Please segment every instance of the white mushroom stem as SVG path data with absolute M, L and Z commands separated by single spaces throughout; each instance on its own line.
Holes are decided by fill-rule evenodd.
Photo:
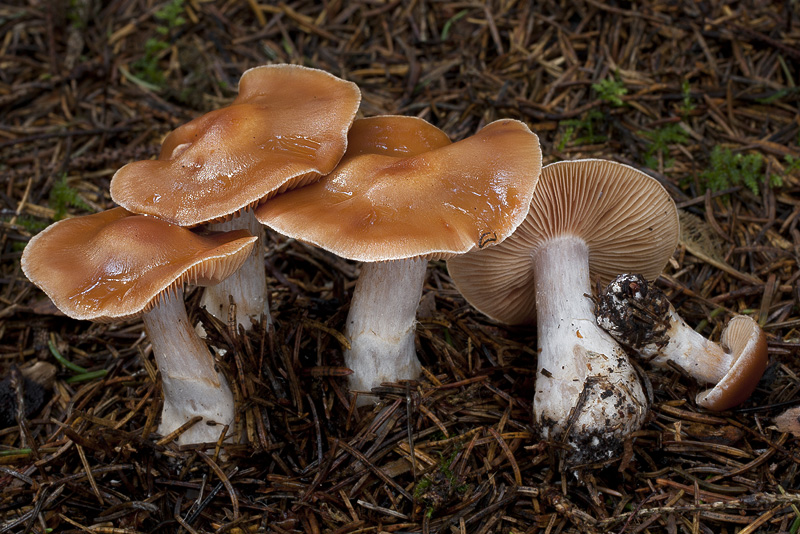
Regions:
M 555 440 L 564 440 L 573 447 L 575 460 L 609 458 L 625 436 L 639 428 L 647 412 L 648 403 L 635 371 L 621 347 L 606 333 L 596 325 L 592 302 L 586 295 L 591 294 L 588 248 L 584 240 L 570 235 L 546 240 L 532 254 L 535 283 L 539 349 L 537 381 L 533 404 L 535 420 L 540 426 L 543 437 Z
M 142 317 L 162 379 L 164 399 L 159 433 L 166 436 L 196 416 L 201 415 L 204 419 L 195 424 L 178 438 L 178 444 L 188 444 L 217 442 L 224 425 L 232 425 L 234 418 L 234 399 L 226 380 L 215 368 L 213 358 L 204 341 L 200 339 L 191 326 L 185 309 L 182 290 L 165 293 L 156 307 Z
M 683 321 L 667 298 L 658 288 L 652 286 L 639 274 L 623 274 L 615 278 L 600 297 L 597 318 L 598 325 L 607 331 L 618 341 L 635 350 L 655 366 L 665 368 L 677 366 L 700 382 L 714 385 L 711 389 L 701 392 L 696 399 L 698 405 L 711 410 L 726 410 L 744 402 L 757 386 L 767 364 L 768 353 L 765 333 L 752 318 L 740 315 L 732 318 L 724 330 L 719 344 L 712 342 L 691 328 Z
M 408 259 L 374 263 L 364 263 L 354 291 L 346 325 L 346 333 L 352 347 L 344 353 L 345 365 L 354 371 L 349 377 L 350 388 L 354 391 L 367 392 L 384 382 L 418 378 L 422 369 L 415 350 L 415 337 L 416 311 L 420 300 L 428 261 L 421 259 Z M 357 405 L 365 405 L 374 401 L 364 395 L 359 395 Z
M 700 382 L 712 384 L 716 384 L 722 380 L 730 370 L 736 360 L 735 356 L 727 351 L 720 345 L 706 338 L 687 325 L 670 304 L 668 317 L 669 325 L 665 335 L 669 340 L 666 346 L 659 348 L 656 344 L 652 343 L 640 348 L 641 355 L 649 360 L 653 365 L 664 368 L 670 367 L 669 361 L 678 366 Z
M 251 318 L 258 321 L 263 313 L 268 325 L 272 323 L 269 310 L 268 291 L 264 262 L 265 238 L 264 227 L 256 220 L 253 210 L 245 210 L 241 215 L 225 222 L 209 224 L 209 229 L 215 231 L 227 231 L 245 229 L 258 238 L 250 255 L 239 270 L 218 284 L 205 288 L 201 303 L 213 316 L 227 324 L 231 295 L 236 306 L 236 323 L 249 331 L 252 327 Z

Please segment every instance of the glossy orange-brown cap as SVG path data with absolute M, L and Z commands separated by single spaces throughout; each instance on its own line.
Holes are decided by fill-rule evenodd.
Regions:
M 346 155 L 334 171 L 318 182 L 277 196 L 257 208 L 256 215 L 260 222 L 283 234 L 325 249 L 345 258 L 370 262 L 420 257 L 443 258 L 502 241 L 524 220 L 541 168 L 541 153 L 538 138 L 520 121 L 502 120 L 491 123 L 469 138 L 451 144 L 443 132 L 417 118 L 385 116 L 359 120 L 354 123 Z
M 676 248 L 679 236 L 678 211 L 668 193 L 655 179 L 629 166 L 606 160 L 580 160 L 558 162 L 544 167 L 526 219 L 517 229 L 513 236 L 500 245 L 458 256 L 448 261 L 448 269 L 457 287 L 467 301 L 484 314 L 507 324 L 531 323 L 536 320 L 534 281 L 531 263 L 535 259 L 537 248 L 548 239 L 574 235 L 584 240 L 588 246 L 590 277 L 606 286 L 618 273 L 639 273 L 649 280 L 659 275 Z
M 99 321 L 108 321 L 137 316 L 156 305 L 161 294 L 185 284 L 214 285 L 237 270 L 248 256 L 256 240 L 244 230 L 202 235 L 153 217 L 132 214 L 121 207 L 99 213 L 63 220 L 53 224 L 32 238 L 23 252 L 21 266 L 26 276 L 46 293 L 60 310 L 72 318 Z
M 119 169 L 111 181 L 111 195 L 114 201 L 132 212 L 152 215 L 182 226 L 193 226 L 208 222 L 223 220 L 242 210 L 255 205 L 271 195 L 315 180 L 333 169 L 345 151 L 347 134 L 360 104 L 360 91 L 355 84 L 340 79 L 324 71 L 293 65 L 269 65 L 246 70 L 239 83 L 239 94 L 230 106 L 208 113 L 174 130 L 165 138 L 159 159 L 132 162 Z
M 358 119 L 353 124 L 348 134 L 348 147 L 342 162 L 354 157 L 369 154 L 376 155 L 391 156 L 399 158 L 414 156 L 451 144 L 449 137 L 441 130 L 428 122 L 417 117 L 407 116 L 385 115 Z
M 756 321 L 747 316 L 739 315 L 731 319 L 722 334 L 721 345 L 734 356 L 734 362 L 727 374 L 712 388 L 700 393 L 696 399 L 698 405 L 707 409 L 717 411 L 726 410 L 737 406 L 748 399 L 757 386 L 767 366 L 768 358 L 766 335 Z

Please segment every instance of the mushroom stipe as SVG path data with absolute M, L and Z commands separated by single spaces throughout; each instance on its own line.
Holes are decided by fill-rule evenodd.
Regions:
M 752 318 L 740 315 L 732 318 L 723 332 L 721 344 L 713 343 L 691 328 L 682 320 L 664 294 L 639 274 L 623 274 L 612 280 L 598 299 L 597 323 L 621 344 L 630 348 L 655 366 L 665 368 L 676 365 L 703 384 L 712 384 L 712 388 L 697 394 L 696 403 L 703 408 L 717 411 L 730 409 L 746 401 L 756 387 L 767 366 L 767 348 L 765 333 Z

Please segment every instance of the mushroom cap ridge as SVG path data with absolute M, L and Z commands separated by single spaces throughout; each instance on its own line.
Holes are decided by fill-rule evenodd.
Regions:
M 729 409 L 742 403 L 747 400 L 757 386 L 767 366 L 768 356 L 766 335 L 755 320 L 748 316 L 738 315 L 731 319 L 722 334 L 721 343 L 725 349 L 734 355 L 735 361 L 726 375 L 712 388 L 698 394 L 696 400 L 699 406 L 712 410 L 719 411 Z
M 537 136 L 521 122 L 507 119 L 493 122 L 472 136 L 451 145 L 439 130 L 426 123 L 417 127 L 430 142 L 409 144 L 390 135 L 360 135 L 359 130 L 378 120 L 387 121 L 389 117 L 356 120 L 350 136 L 348 151 L 334 171 L 314 184 L 279 195 L 258 207 L 255 214 L 262 223 L 279 232 L 353 260 L 370 262 L 414 258 L 444 258 L 505 239 L 524 218 L 541 168 L 541 152 Z
M 100 213 L 63 220 L 53 224 L 32 238 L 23 252 L 21 266 L 26 276 L 46 293 L 60 310 L 72 318 L 104 322 L 133 317 L 149 310 L 157 304 L 161 294 L 188 283 L 200 285 L 213 285 L 232 274 L 248 256 L 256 239 L 244 230 L 206 235 L 198 235 L 186 229 L 149 216 L 135 215 L 122 208 L 116 208 Z
M 239 83 L 239 94 L 230 106 L 207 113 L 173 130 L 164 140 L 159 158 L 129 163 L 117 171 L 111 182 L 111 196 L 114 201 L 132 212 L 152 215 L 182 226 L 191 226 L 223 220 L 268 198 L 272 194 L 303 185 L 332 170 L 346 149 L 347 132 L 354 119 L 360 103 L 360 91 L 354 83 L 342 80 L 324 71 L 293 65 L 267 65 L 245 71 Z
M 544 167 L 526 218 L 512 236 L 499 245 L 471 252 L 448 260 L 448 269 L 458 289 L 470 304 L 489 317 L 508 324 L 533 323 L 536 319 L 534 282 L 531 262 L 539 246 L 546 240 L 565 236 L 578 236 L 585 241 L 589 249 L 590 278 L 605 285 L 620 272 L 639 272 L 649 280 L 657 277 L 676 248 L 679 237 L 679 224 L 676 206 L 667 192 L 655 179 L 640 171 L 626 165 L 607 160 L 587 159 L 554 163 Z

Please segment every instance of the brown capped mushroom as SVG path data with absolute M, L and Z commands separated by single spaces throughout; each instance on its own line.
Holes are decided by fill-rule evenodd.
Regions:
M 503 241 L 524 218 L 542 164 L 538 138 L 521 122 L 510 120 L 494 121 L 473 136 L 452 145 L 444 133 L 419 118 L 386 116 L 357 120 L 351 129 L 347 153 L 334 171 L 317 183 L 277 196 L 257 209 L 256 214 L 260 222 L 283 234 L 317 246 L 345 258 L 364 262 L 353 297 L 345 331 L 353 346 L 345 352 L 345 363 L 355 372 L 349 377 L 351 390 L 367 391 L 383 382 L 416 378 L 421 368 L 414 349 L 415 315 L 421 294 L 428 259 L 443 258 Z M 359 405 L 368 402 L 359 396 Z
M 174 224 L 188 227 L 230 220 L 210 228 L 222 231 L 245 229 L 262 239 L 263 228 L 252 217 L 252 208 L 277 193 L 312 182 L 333 169 L 345 151 L 347 132 L 360 105 L 360 92 L 357 86 L 321 70 L 286 64 L 256 67 L 244 72 L 239 85 L 239 94 L 230 106 L 205 114 L 174 130 L 165 138 L 159 159 L 133 162 L 118 170 L 111 182 L 111 195 L 114 201 L 132 212 L 156 216 Z M 263 261 L 263 244 L 259 244 L 241 270 L 226 281 L 205 291 L 202 303 L 214 315 L 227 323 L 230 295 L 237 306 L 237 323 L 250 329 L 251 319 L 265 313 L 269 321 L 266 282 Z
M 678 243 L 678 221 L 675 205 L 659 182 L 628 166 L 601 159 L 558 162 L 544 167 L 526 219 L 503 244 L 448 259 L 449 273 L 466 300 L 489 317 L 510 324 L 537 323 L 539 351 L 536 387 L 533 402 L 534 418 L 544 438 L 568 443 L 571 464 L 608 458 L 615 453 L 624 438 L 642 424 L 649 405 L 635 371 L 621 347 L 595 324 L 591 292 L 592 279 L 608 280 L 617 273 L 634 267 L 652 277 L 659 274 Z
M 712 342 L 688 326 L 678 314 L 663 292 L 638 275 L 624 274 L 614 279 L 598 299 L 597 322 L 620 343 L 633 349 L 654 366 L 665 368 L 675 365 L 702 383 L 715 385 L 697 395 L 696 401 L 698 405 L 710 410 L 727 410 L 744 402 L 755 389 L 767 366 L 767 347 L 765 333 L 751 317 L 739 315 L 732 318 L 722 333 L 721 344 Z
M 204 419 L 180 436 L 179 444 L 215 442 L 223 428 L 207 424 L 231 425 L 234 417 L 233 395 L 223 376 L 217 372 L 208 348 L 189 324 L 183 300 L 183 284 L 212 285 L 234 273 L 249 255 L 256 239 L 243 230 L 199 236 L 189 230 L 152 217 L 132 214 L 121 207 L 99 213 L 59 221 L 32 238 L 23 252 L 21 266 L 27 277 L 44 291 L 61 311 L 72 318 L 104 322 L 142 316 L 162 378 L 164 395 L 160 432 L 165 436 L 199 414 Z

